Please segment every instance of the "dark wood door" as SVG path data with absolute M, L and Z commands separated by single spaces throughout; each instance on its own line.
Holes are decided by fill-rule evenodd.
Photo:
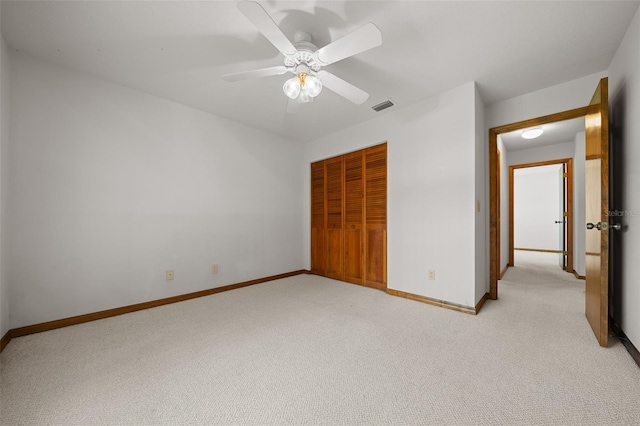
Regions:
M 326 247 L 325 240 L 326 236 L 325 217 L 325 166 L 324 162 L 319 162 L 311 164 L 311 272 L 322 275 L 326 272 Z
M 343 265 L 344 252 L 343 237 L 343 156 L 331 159 L 325 160 L 326 184 L 325 190 L 326 200 L 326 276 L 342 280 L 344 276 Z
M 387 151 L 386 144 L 364 150 L 365 164 L 365 236 L 364 240 L 365 248 L 364 254 L 365 258 L 365 285 L 381 289 L 386 289 L 387 285 L 386 255 L 387 233 Z
M 364 272 L 363 268 L 364 260 L 364 236 L 363 232 L 364 214 L 364 167 L 363 162 L 364 158 L 363 151 L 344 155 L 344 171 L 345 175 L 344 184 L 345 189 L 344 194 L 345 201 L 344 206 L 344 280 L 350 282 L 358 284 L 364 284 Z
M 608 129 L 608 79 L 601 80 L 592 99 L 585 119 L 586 141 L 585 187 L 587 229 L 586 234 L 586 295 L 585 311 L 587 319 L 600 345 L 608 346 L 608 292 L 609 231 L 607 214 L 609 210 L 609 152 Z

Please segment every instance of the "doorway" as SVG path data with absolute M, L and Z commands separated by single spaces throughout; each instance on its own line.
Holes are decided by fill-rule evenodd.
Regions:
M 574 264 L 574 211 L 573 158 L 561 159 L 514 165 L 509 166 L 509 259 L 508 266 L 515 266 L 515 250 L 557 254 L 559 267 L 566 272 L 575 273 Z
M 606 347 L 608 340 L 609 261 L 609 213 L 610 209 L 609 192 L 610 158 L 608 104 L 608 79 L 603 77 L 598 84 L 588 106 L 493 128 L 489 130 L 490 226 L 490 287 L 489 298 L 498 299 L 498 285 L 500 241 L 500 234 L 497 228 L 499 222 L 497 176 L 497 158 L 498 142 L 501 134 L 571 119 L 583 117 L 585 125 L 585 221 L 587 236 L 585 240 L 586 285 L 585 296 L 585 315 L 599 344 Z M 621 227 L 614 224 L 611 229 L 620 231 Z
M 501 247 L 501 236 L 506 232 L 500 232 L 498 227 L 501 222 L 501 215 L 498 207 L 500 204 L 500 192 L 498 186 L 498 141 L 499 135 L 544 125 L 584 117 L 588 114 L 588 106 L 571 110 L 493 128 L 489 130 L 489 167 L 490 189 L 490 288 L 489 297 L 494 300 L 498 298 L 498 280 L 501 272 L 500 265 L 501 254 L 505 254 Z M 504 153 L 500 156 L 504 158 Z M 500 167 L 504 170 L 505 166 Z

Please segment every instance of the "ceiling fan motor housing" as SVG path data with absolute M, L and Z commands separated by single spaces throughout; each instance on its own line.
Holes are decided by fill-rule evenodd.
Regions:
M 284 65 L 289 68 L 294 68 L 301 64 L 305 65 L 312 71 L 317 72 L 321 68 L 321 64 L 319 64 L 314 56 L 314 52 L 319 49 L 311 42 L 312 39 L 310 34 L 305 32 L 300 31 L 295 34 L 293 44 L 297 50 L 295 54 L 285 56 Z M 291 71 L 298 75 L 299 71 L 292 69 Z

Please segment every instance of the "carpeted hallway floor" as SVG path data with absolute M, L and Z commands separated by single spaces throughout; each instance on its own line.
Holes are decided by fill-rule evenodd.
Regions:
M 314 276 L 299 276 L 144 311 L 12 340 L 0 356 L 0 421 L 1 425 L 33 424 L 76 425 L 227 424 L 606 424 L 640 424 L 640 370 L 620 343 L 613 338 L 609 348 L 599 348 L 584 317 L 584 283 L 561 271 L 554 263 L 516 258 L 516 267 L 509 270 L 500 284 L 500 300 L 488 301 L 477 317 L 386 295 L 379 291 Z

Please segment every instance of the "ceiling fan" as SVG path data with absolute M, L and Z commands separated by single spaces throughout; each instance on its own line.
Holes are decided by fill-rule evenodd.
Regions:
M 363 104 L 369 97 L 368 93 L 321 68 L 378 46 L 382 45 L 382 33 L 373 23 L 369 23 L 333 42 L 319 49 L 312 42 L 310 34 L 301 31 L 296 33 L 292 44 L 269 15 L 259 3 L 250 1 L 238 2 L 238 10 L 284 55 L 284 65 L 264 68 L 224 75 L 224 79 L 231 82 L 247 79 L 280 75 L 290 72 L 295 75 L 284 83 L 283 91 L 290 98 L 288 110 L 292 111 L 292 100 L 301 103 L 311 102 L 321 91 L 324 86 L 356 104 Z

